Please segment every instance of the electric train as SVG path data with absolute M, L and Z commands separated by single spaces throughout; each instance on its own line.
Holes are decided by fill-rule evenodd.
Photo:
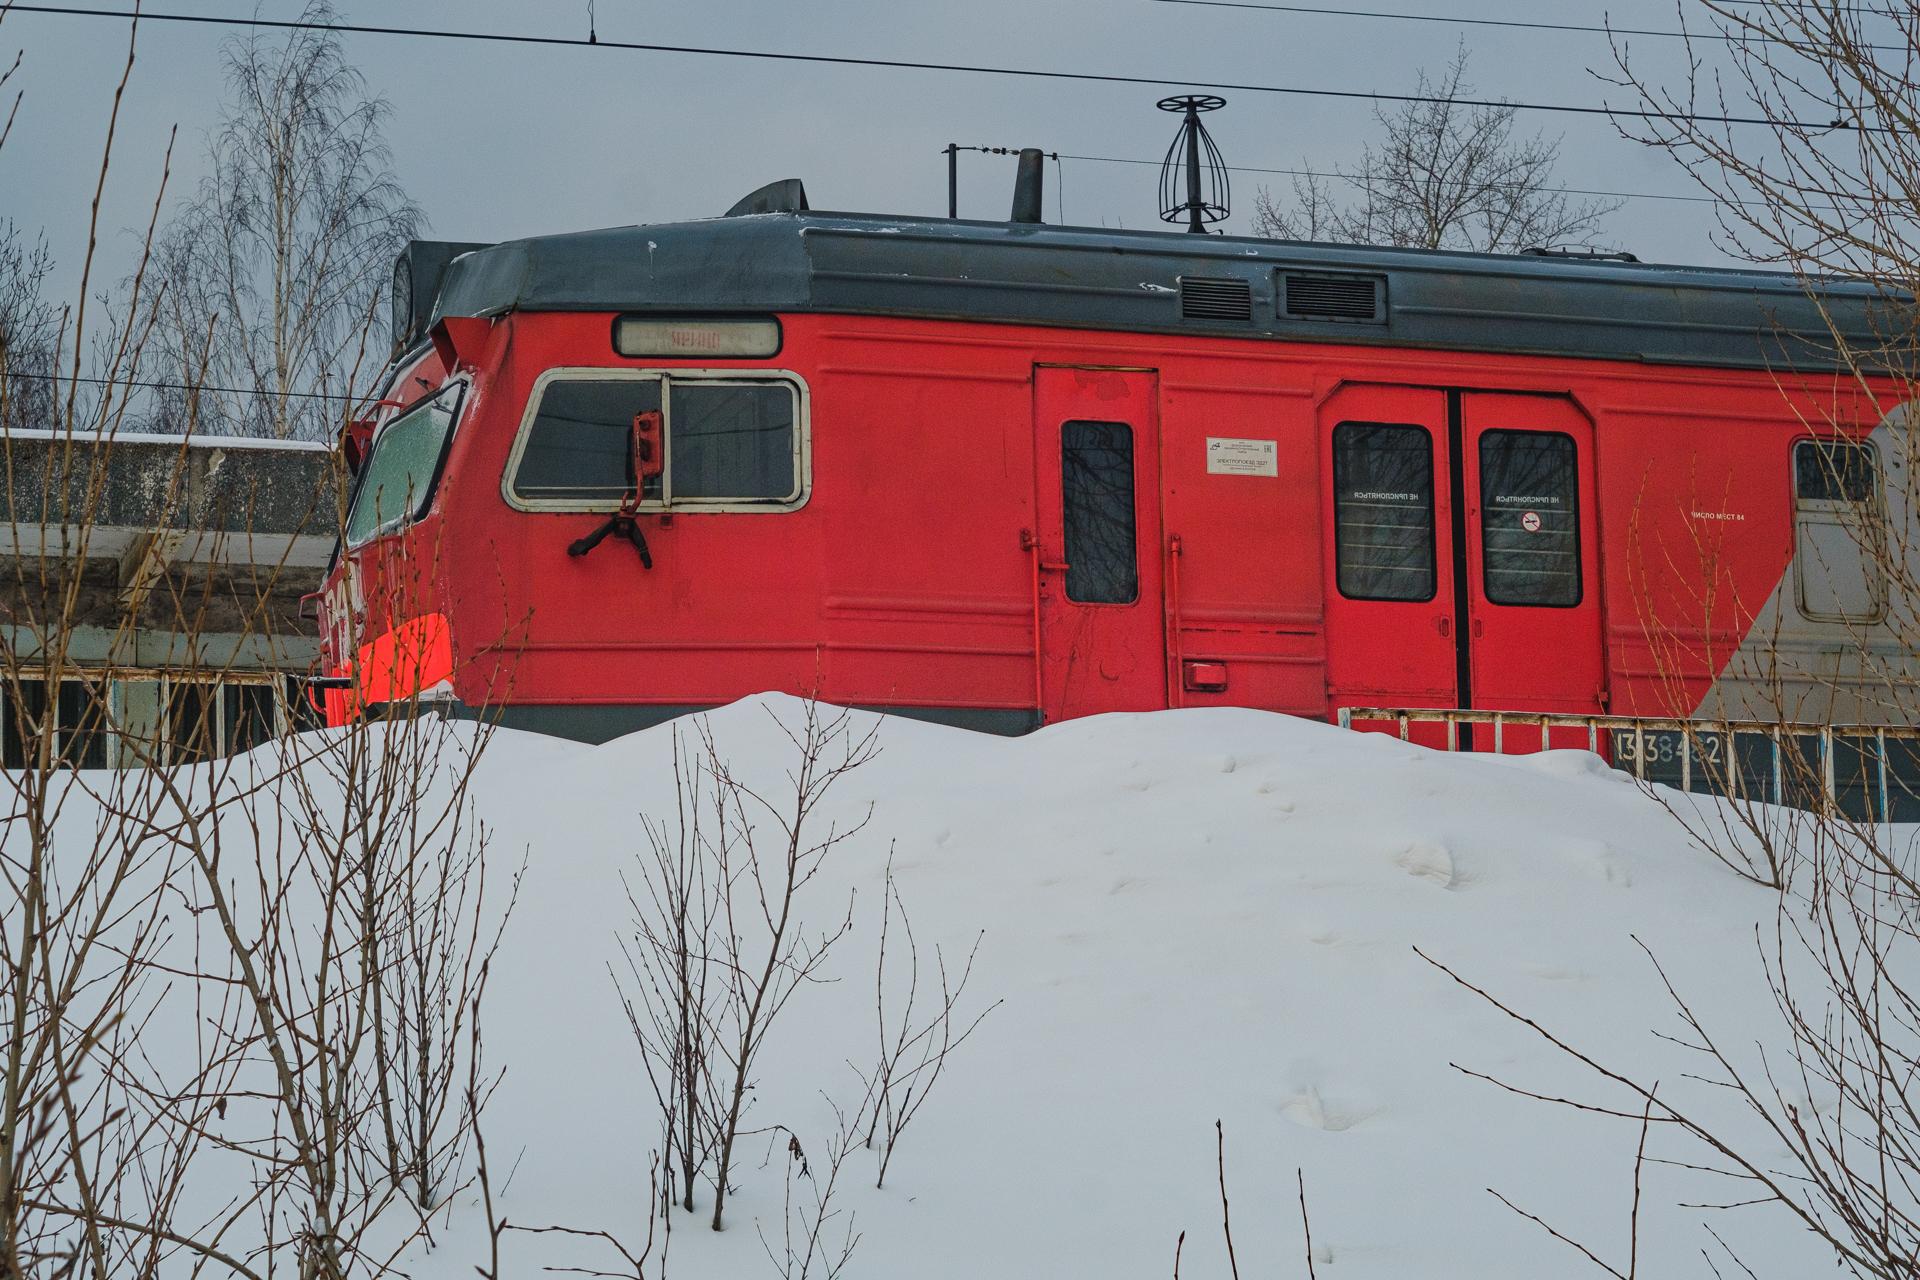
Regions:
M 1834 354 L 1839 340 L 1870 346 L 1885 315 L 1868 287 L 1837 283 L 1814 295 L 1788 275 L 1543 254 L 1489 255 L 988 221 L 815 212 L 792 180 L 762 189 L 719 218 L 480 244 L 413 243 L 399 261 L 394 292 L 396 350 L 377 415 L 344 433 L 354 492 L 321 602 L 327 709 L 335 723 L 394 699 L 426 697 L 523 727 L 595 741 L 766 689 L 1009 734 L 1092 713 L 1230 704 L 1329 719 L 1345 708 L 1455 708 L 1576 715 L 1743 716 L 1790 702 L 1795 718 L 1906 724 L 1899 584 L 1872 529 L 1904 518 L 1904 381 L 1861 376 Z

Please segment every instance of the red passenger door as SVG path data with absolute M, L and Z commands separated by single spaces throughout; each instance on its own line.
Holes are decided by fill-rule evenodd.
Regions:
M 1350 385 L 1331 396 L 1321 410 L 1323 492 L 1330 496 L 1326 522 L 1326 619 L 1330 702 L 1334 708 L 1446 708 L 1594 715 L 1606 709 L 1591 424 L 1568 398 L 1381 385 Z M 1500 735 L 1508 749 L 1530 750 L 1541 744 L 1537 731 L 1517 729 Z M 1586 745 L 1584 730 L 1558 731 L 1553 745 Z M 1483 729 L 1463 735 L 1464 744 L 1490 748 L 1495 735 Z M 1438 746 L 1444 731 L 1433 725 L 1413 736 Z M 1390 728 L 1390 721 L 1358 722 L 1367 728 Z
M 1325 518 L 1327 668 L 1330 693 L 1335 707 L 1451 708 L 1459 705 L 1460 655 L 1457 648 L 1455 548 L 1450 497 L 1447 394 L 1440 390 L 1380 385 L 1350 385 L 1335 393 L 1321 408 L 1322 493 L 1330 495 Z
M 1034 372 L 1037 537 L 1029 548 L 1035 562 L 1038 697 L 1045 722 L 1110 711 L 1148 710 L 1166 707 L 1166 652 L 1155 373 L 1037 366 Z
M 1604 712 L 1606 701 L 1591 422 L 1565 397 L 1482 393 L 1460 393 L 1462 467 L 1469 531 L 1466 543 L 1472 705 L 1486 709 L 1584 714 Z M 1561 745 L 1585 745 L 1585 735 L 1569 733 Z

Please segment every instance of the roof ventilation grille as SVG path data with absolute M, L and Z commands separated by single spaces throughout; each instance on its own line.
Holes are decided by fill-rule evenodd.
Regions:
M 1382 277 L 1344 273 L 1309 273 L 1283 272 L 1282 313 L 1287 318 L 1369 323 L 1385 323 L 1385 281 Z
M 1184 319 L 1251 322 L 1253 309 L 1251 282 L 1241 278 L 1217 278 L 1181 277 L 1179 281 L 1181 314 Z

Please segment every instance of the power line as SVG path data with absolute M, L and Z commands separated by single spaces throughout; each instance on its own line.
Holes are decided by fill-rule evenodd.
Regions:
M 1551 189 L 1556 194 L 1612 198 L 1626 200 L 1651 200 L 1671 202 L 1714 204 L 1718 203 L 1759 204 L 1766 202 L 1754 200 L 1722 200 L 1715 196 L 1560 187 Z M 1364 186 L 1375 180 L 1363 174 L 1295 168 L 1223 165 L 1229 172 L 1259 175 L 1299 177 L 1342 181 L 1358 186 Z M 1056 152 L 1043 152 L 1058 165 L 1063 160 L 1141 166 L 1164 166 L 1165 160 Z M 959 146 L 957 150 L 1016 157 L 1022 149 L 1015 147 L 977 146 Z M 1471 179 L 1436 179 L 1442 185 L 1471 185 Z M 1495 187 L 1517 187 L 1534 185 L 1527 183 L 1486 183 Z
M 41 374 L 9 369 L 6 376 L 10 378 L 58 383 L 77 381 L 82 384 L 121 387 L 138 387 L 152 389 L 258 396 L 268 398 L 289 398 L 346 401 L 354 399 L 351 395 L 295 391 L 278 392 L 255 388 L 242 388 L 124 378 L 75 377 L 64 374 Z
M 1576 23 L 1421 14 L 1392 11 L 1259 2 L 1255 0 L 1154 0 L 1155 3 L 1188 5 L 1335 17 L 1375 19 L 1459 26 L 1474 26 L 1544 31 L 1746 43 L 1751 37 L 1719 31 L 1690 32 L 1679 30 L 1617 27 Z M 1869 44 L 1858 47 L 1879 52 L 1898 52 L 1899 46 Z
M 1173 78 L 773 51 L 480 31 L 451 31 L 412 27 L 118 10 L 102 10 L 57 5 L 12 3 L 6 12 L 295 31 L 316 31 L 528 46 L 571 47 L 882 69 L 928 71 L 1062 81 L 1192 88 L 1341 100 L 1486 107 L 1589 116 L 1817 130 L 1858 130 L 1873 133 L 1891 132 L 1886 126 L 1855 126 L 1843 120 L 1825 122 L 1558 103 L 1525 102 Z
M 1552 188 L 1553 193 L 1583 196 L 1693 203 L 1765 203 L 1760 201 L 1723 201 L 1713 196 L 1642 192 L 1629 192 L 1574 188 Z M 1227 165 L 1228 171 L 1239 173 L 1313 178 L 1344 181 L 1357 185 L 1365 185 L 1371 180 L 1364 175 L 1293 168 L 1274 168 Z M 1059 159 L 1103 163 L 1160 166 L 1164 160 L 1060 153 Z M 1456 180 L 1453 184 L 1442 180 L 1442 185 L 1463 185 L 1466 180 Z M 1528 184 L 1488 184 L 1489 186 Z

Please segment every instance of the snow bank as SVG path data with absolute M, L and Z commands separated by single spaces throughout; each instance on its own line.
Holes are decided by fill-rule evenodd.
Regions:
M 1542 1105 L 1466 1076 L 1453 1063 L 1543 1093 L 1634 1106 L 1419 958 L 1417 948 L 1623 1069 L 1682 1088 L 1688 1056 L 1654 1034 L 1676 1022 L 1638 937 L 1731 1043 L 1777 1035 L 1754 955 L 1755 922 L 1771 919 L 1773 897 L 1694 848 L 1660 804 L 1583 752 L 1501 760 L 1441 755 L 1375 736 L 1248 710 L 1201 710 L 1085 719 L 1011 741 L 888 719 L 879 758 L 849 779 L 835 806 L 843 817 L 875 803 L 874 822 L 807 891 L 815 925 L 827 928 L 855 895 L 855 933 L 836 951 L 831 983 L 801 991 L 777 1025 L 749 1116 L 824 1145 L 833 1119 L 823 1095 L 853 1101 L 875 1037 L 872 984 L 882 876 L 889 853 L 922 946 L 960 955 L 985 930 L 967 1004 L 1005 1000 L 958 1051 L 879 1190 L 858 1152 L 839 1198 L 860 1236 L 848 1277 L 1166 1277 L 1184 1229 L 1183 1276 L 1224 1276 L 1213 1123 L 1222 1120 L 1241 1274 L 1306 1275 L 1295 1175 L 1304 1170 L 1319 1277 L 1529 1277 L 1582 1274 L 1589 1265 L 1487 1193 L 1494 1187 L 1624 1268 L 1636 1124 Z M 635 873 L 641 814 L 672 814 L 667 728 L 591 748 L 502 732 L 482 762 L 478 804 L 495 833 L 494 856 L 530 864 L 488 991 L 486 1053 L 507 1075 L 486 1116 L 500 1212 L 517 1225 L 559 1224 L 644 1239 L 647 1153 L 657 1141 L 648 1088 L 609 973 L 629 914 L 619 875 Z M 750 1139 L 727 1232 L 676 1213 L 668 1274 L 692 1279 L 775 1274 L 757 1233 L 779 1234 L 785 1140 Z M 1727 1189 L 1658 1165 L 1650 1171 L 1640 1254 L 1661 1275 L 1705 1275 L 1703 1212 L 1674 1207 Z M 740 775 L 777 790 L 793 751 L 771 720 L 798 705 L 770 696 L 715 712 L 711 727 Z M 1779 1274 L 1810 1274 L 1823 1258 L 1775 1209 L 1746 1209 L 1713 1220 Z M 465 1195 L 406 1269 L 417 1277 L 470 1277 L 482 1244 L 476 1197 Z M 506 1275 L 559 1266 L 617 1267 L 594 1241 L 512 1233 L 504 1241 Z M 1655 1133 L 1655 1156 L 1698 1158 Z

